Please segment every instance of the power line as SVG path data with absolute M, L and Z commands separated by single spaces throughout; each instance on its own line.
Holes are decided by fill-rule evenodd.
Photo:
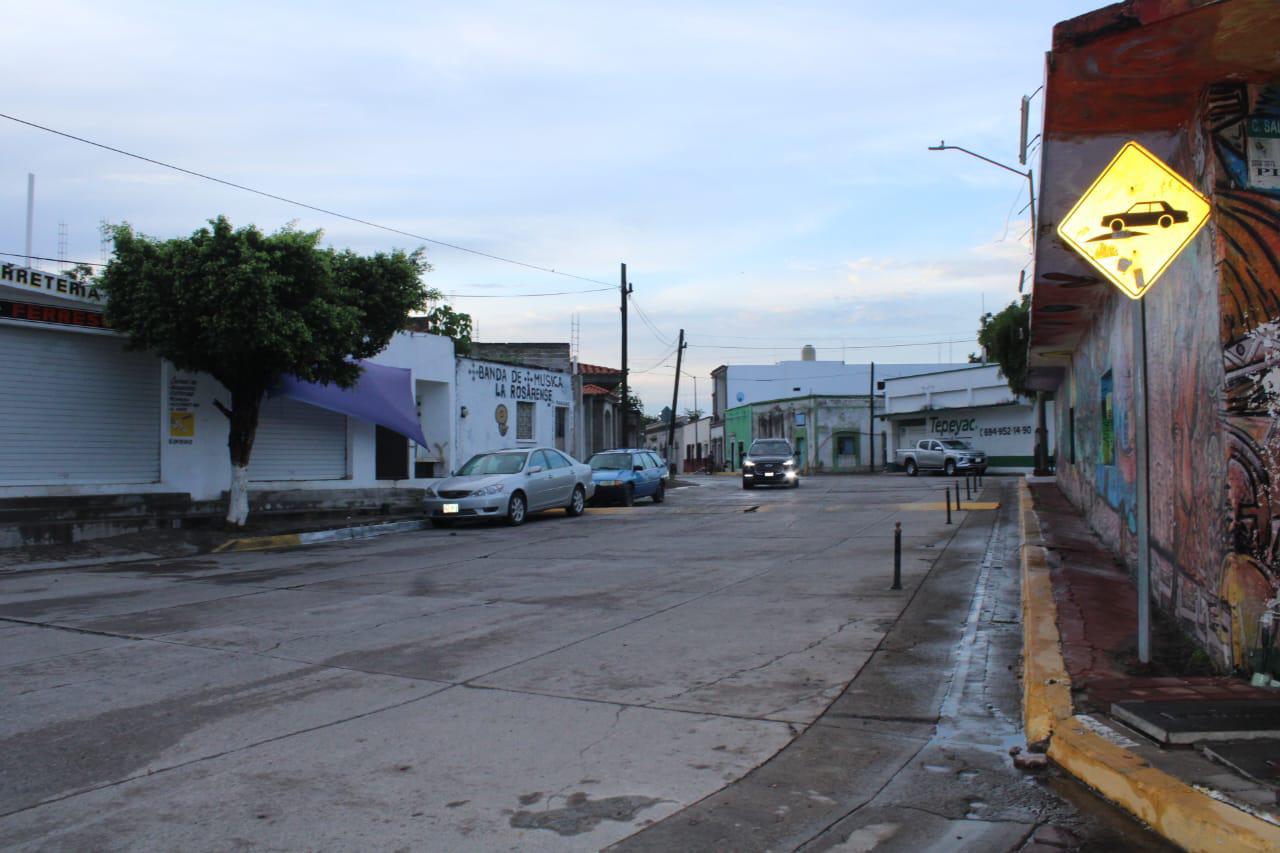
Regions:
M 661 333 L 636 301 L 632 295 L 630 299 L 632 306 L 635 308 L 643 323 L 659 342 L 668 347 L 674 347 L 675 345 L 673 341 Z
M 319 213 L 388 232 L 482 257 L 539 271 L 598 284 L 608 284 L 603 281 L 501 256 L 413 233 L 278 195 L 168 163 L 6 114 L 0 112 L 0 117 L 27 126 L 98 148 L 205 180 Z
M 592 288 L 587 291 L 549 291 L 541 293 L 455 293 L 451 291 L 443 291 L 444 295 L 450 298 L 468 298 L 468 300 L 511 300 L 511 298 L 523 298 L 533 296 L 572 296 L 578 293 L 598 293 L 604 291 L 612 291 L 613 287 L 598 287 Z M 59 264 L 82 264 L 86 266 L 106 266 L 106 264 L 98 264 L 91 261 L 78 261 L 62 260 L 57 257 L 42 257 L 38 255 L 32 255 L 30 260 L 41 260 L 54 261 Z M 18 252 L 0 252 L 4 257 L 28 257 Z

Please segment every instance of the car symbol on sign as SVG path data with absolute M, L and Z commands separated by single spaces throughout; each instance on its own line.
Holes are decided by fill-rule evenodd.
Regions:
M 1132 226 L 1157 225 L 1162 228 L 1167 228 L 1176 223 L 1186 223 L 1188 219 L 1187 211 L 1177 210 L 1164 201 L 1146 201 L 1136 203 L 1123 213 L 1108 214 L 1102 218 L 1101 224 L 1117 232 Z

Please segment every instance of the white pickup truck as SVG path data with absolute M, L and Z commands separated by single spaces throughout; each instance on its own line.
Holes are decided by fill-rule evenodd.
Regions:
M 915 448 L 896 450 L 895 455 L 895 462 L 904 469 L 909 476 L 916 476 L 919 471 L 940 471 L 949 476 L 962 472 L 983 473 L 987 466 L 987 459 L 984 452 L 973 448 L 964 440 L 956 439 L 923 439 L 918 441 Z

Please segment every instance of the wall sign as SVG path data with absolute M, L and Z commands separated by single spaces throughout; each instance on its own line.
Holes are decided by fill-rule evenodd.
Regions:
M 26 290 L 32 289 L 93 303 L 100 304 L 104 302 L 102 294 L 94 285 L 69 278 L 43 272 L 27 267 L 20 267 L 13 264 L 0 264 L 0 285 Z
M 503 436 L 507 435 L 509 415 L 508 408 L 503 404 L 498 404 L 495 409 L 495 420 L 498 425 L 499 434 Z
M 47 324 L 103 329 L 110 328 L 101 312 L 8 300 L 0 300 L 0 318 Z
M 1249 183 L 1252 187 L 1263 189 L 1280 189 L 1280 116 L 1250 116 L 1247 123 L 1247 151 Z
M 494 396 L 516 400 L 552 402 L 556 400 L 556 391 L 565 391 L 565 374 L 553 371 L 519 368 L 519 367 L 472 362 L 466 369 L 466 374 L 473 383 L 493 382 Z
M 192 444 L 195 436 L 195 414 L 194 409 L 200 406 L 195 401 L 197 379 L 175 374 L 170 378 L 168 392 L 169 418 L 169 445 Z

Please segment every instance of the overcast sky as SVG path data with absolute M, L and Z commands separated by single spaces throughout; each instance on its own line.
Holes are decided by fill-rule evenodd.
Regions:
M 697 376 L 698 405 L 709 408 L 709 371 L 722 363 L 773 363 L 814 343 L 820 358 L 885 362 L 962 361 L 973 348 L 979 315 L 1014 299 L 1019 273 L 1029 259 L 1025 180 L 956 152 L 928 152 L 941 138 L 1017 166 L 1018 99 L 1040 87 L 1053 23 L 1103 5 L 1099 0 L 776 3 L 551 3 L 482 2 L 114 3 L 19 0 L 6 8 L 1 112 L 142 155 L 407 232 L 603 282 L 599 284 L 495 261 L 427 243 L 431 283 L 476 319 L 479 340 L 569 341 L 572 316 L 580 318 L 583 361 L 618 365 L 618 291 L 544 297 L 480 298 L 615 286 L 624 261 L 652 330 L 633 312 L 630 354 L 636 388 L 651 413 L 670 403 L 675 333 L 687 329 L 686 371 Z M 331 244 L 364 252 L 421 245 L 418 241 L 191 177 L 0 119 L 0 252 L 23 252 L 27 172 L 37 174 L 34 254 L 60 258 L 59 223 L 67 224 L 65 258 L 100 262 L 99 221 L 127 221 L 153 237 L 187 235 L 216 213 L 272 231 L 289 222 L 324 230 Z M 684 380 L 680 408 L 694 405 L 694 383 Z M 1033 99 L 1032 134 L 1038 130 L 1041 97 Z

